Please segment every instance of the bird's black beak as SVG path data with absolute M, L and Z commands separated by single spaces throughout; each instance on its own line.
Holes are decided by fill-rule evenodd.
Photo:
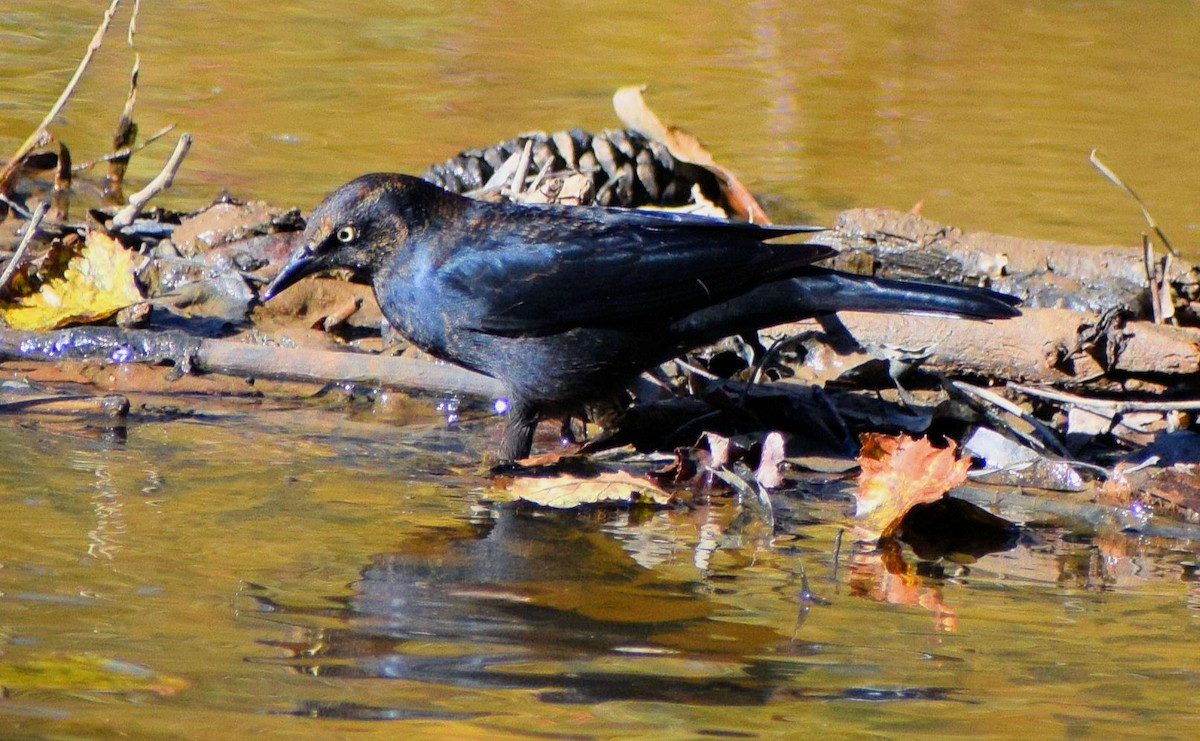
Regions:
M 266 302 L 306 276 L 319 271 L 320 267 L 314 265 L 312 245 L 302 244 L 292 253 L 287 262 L 261 295 L 261 301 Z

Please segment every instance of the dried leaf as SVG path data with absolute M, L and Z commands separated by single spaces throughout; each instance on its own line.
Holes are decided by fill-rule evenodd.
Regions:
M 882 538 L 891 534 L 911 507 L 916 504 L 937 501 L 950 489 L 964 482 L 971 462 L 969 457 L 957 458 L 954 443 L 944 449 L 934 448 L 926 438 L 915 439 L 905 435 L 895 437 L 873 433 L 862 435 L 862 448 L 858 460 L 862 469 L 856 493 L 856 514 L 860 526 L 876 537 Z
M 718 164 L 711 154 L 693 134 L 677 127 L 665 125 L 647 105 L 642 95 L 643 86 L 626 86 L 617 90 L 613 97 L 614 110 L 625 126 L 652 140 L 662 142 L 675 159 L 704 167 L 717 176 L 725 196 L 738 215 L 754 223 L 770 224 L 769 218 L 750 192 L 731 171 Z
M 29 280 L 13 280 L 13 299 L 0 303 L 0 317 L 12 329 L 45 330 L 106 319 L 122 309 L 143 299 L 134 277 L 133 253 L 102 232 L 94 231 L 88 233 L 84 247 L 75 255 L 67 255 L 67 260 L 47 260 L 43 265 L 43 271 Z
M 782 434 L 778 432 L 771 432 L 763 439 L 762 450 L 758 467 L 755 472 L 755 478 L 761 486 L 770 489 L 778 489 L 783 487 L 785 483 L 782 468 L 786 458 L 785 445 L 785 440 Z
M 560 509 L 568 509 L 587 505 L 606 504 L 629 504 L 649 502 L 659 505 L 668 505 L 673 497 L 669 493 L 642 477 L 621 471 L 603 473 L 594 477 L 581 477 L 565 474 L 548 477 L 517 477 L 509 485 L 509 491 L 514 497 L 542 506 Z

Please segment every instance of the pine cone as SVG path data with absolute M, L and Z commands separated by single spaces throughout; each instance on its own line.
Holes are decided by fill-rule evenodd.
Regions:
M 569 175 L 582 175 L 591 181 L 591 205 L 637 207 L 649 205 L 672 207 L 684 206 L 692 202 L 692 185 L 699 185 L 704 198 L 724 208 L 727 204 L 716 177 L 705 168 L 675 159 L 664 146 L 630 130 L 609 130 L 596 135 L 577 129 L 552 133 L 533 132 L 481 149 L 467 150 L 442 163 L 431 166 L 421 177 L 450 191 L 486 197 L 490 194 L 476 192 L 488 188 L 495 196 L 508 182 L 498 183 L 490 182 L 494 175 L 509 158 L 522 153 L 527 142 L 531 142 L 530 161 L 525 183 L 533 183 L 545 169 L 542 183 L 555 178 L 560 183 Z

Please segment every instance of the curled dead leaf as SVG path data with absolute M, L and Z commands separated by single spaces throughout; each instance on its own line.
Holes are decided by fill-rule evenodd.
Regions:
M 759 464 L 755 472 L 755 478 L 761 486 L 770 489 L 782 488 L 785 484 L 782 468 L 786 458 L 786 442 L 781 432 L 769 432 L 763 440 Z

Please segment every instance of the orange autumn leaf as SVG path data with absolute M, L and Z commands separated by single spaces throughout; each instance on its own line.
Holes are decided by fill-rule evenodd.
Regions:
M 856 493 L 856 516 L 860 526 L 875 537 L 882 538 L 892 534 L 904 516 L 914 505 L 937 501 L 950 489 L 964 482 L 971 462 L 969 457 L 956 457 L 957 446 L 951 441 L 949 448 L 934 448 L 925 437 L 918 439 L 903 435 L 895 437 L 869 432 L 861 437 L 862 447 L 858 460 L 861 470 Z

